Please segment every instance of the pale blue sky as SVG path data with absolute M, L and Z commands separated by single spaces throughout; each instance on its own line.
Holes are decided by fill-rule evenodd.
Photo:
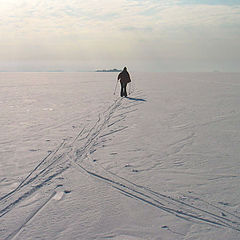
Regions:
M 179 4 L 195 4 L 199 5 L 200 4 L 217 5 L 239 5 L 240 3 L 240 1 L 238 0 L 181 0 L 183 1 L 179 1 Z
M 120 68 L 126 65 L 131 71 L 239 71 L 240 55 L 240 0 L 118 0 L 32 0 L 0 0 L 0 70 L 17 71 L 35 71 L 61 69 L 66 71 L 93 70 L 101 68 Z

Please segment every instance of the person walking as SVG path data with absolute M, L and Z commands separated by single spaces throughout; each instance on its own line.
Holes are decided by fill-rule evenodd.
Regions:
M 126 88 L 127 88 L 127 84 L 131 82 L 131 79 L 126 67 L 123 67 L 125 68 L 121 71 L 123 72 L 120 72 L 118 76 L 118 80 L 120 80 L 121 88 L 120 96 L 123 97 L 127 97 L 127 93 Z

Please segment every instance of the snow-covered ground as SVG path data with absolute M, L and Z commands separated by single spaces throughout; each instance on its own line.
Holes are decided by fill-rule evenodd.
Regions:
M 240 240 L 240 160 L 240 73 L 131 73 L 132 81 L 129 98 L 119 98 L 119 85 L 117 95 L 113 95 L 117 73 L 0 73 L 0 239 L 84 239 L 110 239 L 117 240 L 124 239 L 210 240 Z

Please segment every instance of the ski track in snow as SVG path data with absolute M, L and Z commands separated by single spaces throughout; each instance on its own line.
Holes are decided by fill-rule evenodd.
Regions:
M 30 214 L 18 228 L 7 236 L 5 239 L 6 240 L 14 239 L 23 229 L 27 224 L 29 222 L 33 219 L 35 215 L 46 206 L 50 200 L 54 198 L 56 194 L 55 190 L 41 205 L 41 206 L 35 209 L 36 210 L 31 213 L 33 214 Z
M 51 152 L 44 158 L 40 162 L 13 191 L 0 197 L 0 219 L 6 217 L 8 213 L 12 211 L 27 199 L 40 190 L 45 193 L 45 201 L 31 214 L 27 218 L 22 220 L 22 224 L 15 230 L 8 235 L 5 239 L 13 239 L 39 211 L 43 209 L 52 198 L 61 199 L 63 194 L 57 194 L 56 188 L 62 184 L 57 185 L 55 179 L 61 174 L 71 167 L 78 169 L 82 172 L 104 182 L 112 187 L 117 191 L 126 196 L 139 201 L 147 205 L 169 213 L 187 221 L 204 224 L 209 224 L 218 227 L 224 227 L 240 231 L 240 217 L 215 205 L 198 198 L 187 197 L 183 199 L 169 196 L 152 190 L 143 186 L 138 185 L 104 168 L 100 163 L 96 162 L 91 159 L 91 154 L 97 150 L 99 145 L 105 141 L 104 137 L 120 132 L 125 130 L 128 126 L 123 124 L 123 121 L 130 112 L 138 111 L 136 107 L 140 104 L 144 103 L 143 92 L 135 90 L 129 99 L 121 98 L 115 99 L 112 105 L 108 107 L 106 111 L 102 112 L 93 126 L 83 128 L 78 134 L 74 140 L 66 139 L 59 145 L 55 151 Z M 178 150 L 183 148 L 194 136 L 194 133 L 184 138 L 173 144 L 173 148 L 177 145 Z

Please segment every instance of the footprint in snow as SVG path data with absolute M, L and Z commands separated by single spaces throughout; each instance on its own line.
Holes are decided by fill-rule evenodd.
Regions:
M 53 198 L 54 200 L 59 201 L 63 198 L 64 194 L 64 192 L 57 192 Z
M 112 153 L 109 154 L 111 155 L 116 155 L 118 153 L 114 152 Z
M 64 193 L 67 194 L 71 193 L 71 190 L 65 190 Z
M 165 225 L 160 228 L 164 229 L 169 229 L 168 226 Z
M 220 204 L 226 206 L 230 206 L 230 203 L 224 202 L 217 202 Z
M 126 164 L 125 167 L 127 168 L 128 167 L 132 167 L 132 165 L 128 164 Z
M 58 177 L 55 179 L 62 180 L 65 178 L 63 177 Z

